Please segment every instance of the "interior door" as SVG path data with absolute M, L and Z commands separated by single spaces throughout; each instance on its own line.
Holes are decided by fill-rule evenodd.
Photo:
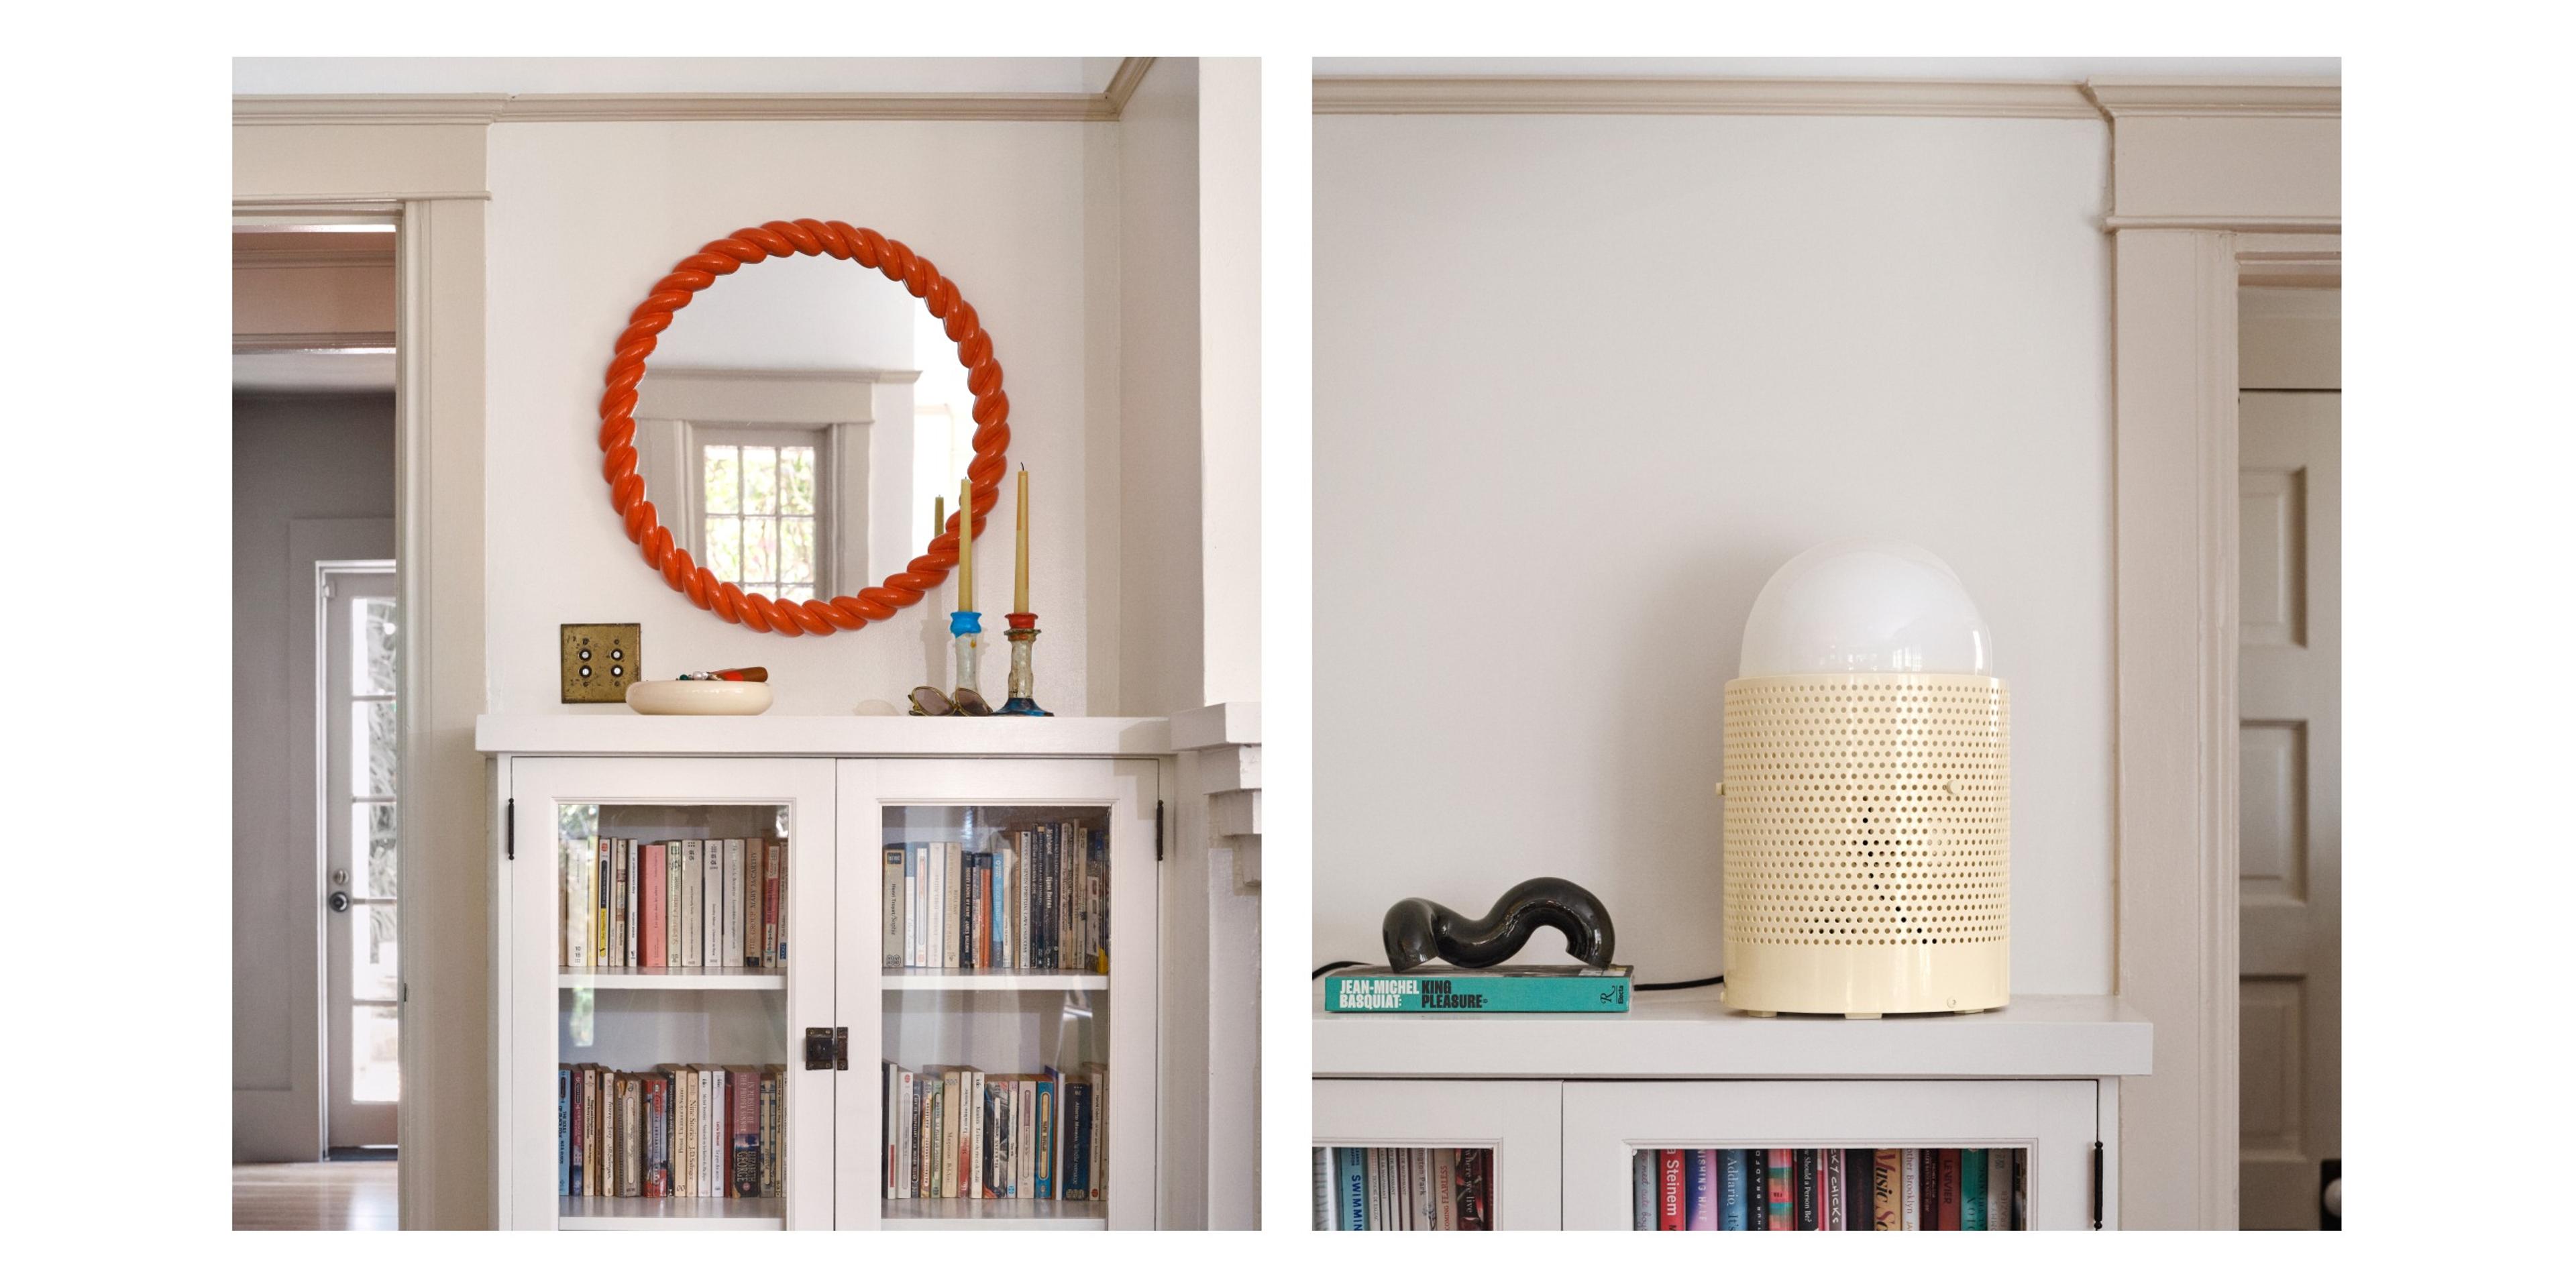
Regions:
M 2329 389 L 2246 391 L 2240 400 L 2240 874 L 2241 888 L 2240 1225 L 2250 1229 L 2318 1229 L 2326 1173 L 2340 1165 L 2340 720 L 2340 540 L 2339 393 Z
M 395 838 L 395 577 L 388 562 L 346 567 L 325 566 L 322 582 L 327 675 L 321 719 L 326 771 L 324 776 L 327 1143 L 333 1149 L 395 1145 L 399 1094 L 399 925 Z

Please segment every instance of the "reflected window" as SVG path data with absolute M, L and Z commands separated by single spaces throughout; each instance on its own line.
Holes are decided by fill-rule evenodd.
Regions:
M 719 578 L 738 584 L 744 592 L 797 601 L 829 597 L 833 592 L 824 573 L 822 515 L 828 512 L 824 464 L 825 428 L 701 425 L 695 426 L 700 469 L 700 558 Z

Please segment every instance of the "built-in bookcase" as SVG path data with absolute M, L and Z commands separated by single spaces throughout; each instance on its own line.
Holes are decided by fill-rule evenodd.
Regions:
M 1150 1228 L 1154 1215 L 1155 826 L 1161 762 L 1151 759 L 546 757 L 501 757 L 500 1139 L 504 1225 L 553 1229 L 1028 1228 Z M 937 1142 L 960 1147 L 938 1188 L 898 1183 L 907 1137 L 894 1131 L 888 1072 L 983 1074 L 982 1086 L 944 1100 Z M 702 1110 L 699 1130 L 657 1149 L 648 1126 L 633 1170 L 567 1129 L 600 1122 L 631 1086 L 648 1122 L 655 1094 Z M 927 921 L 944 933 L 939 958 L 904 945 Z M 751 910 L 736 929 L 714 912 Z M 925 860 L 943 864 L 925 892 Z M 573 1157 L 591 1160 L 572 1184 Z

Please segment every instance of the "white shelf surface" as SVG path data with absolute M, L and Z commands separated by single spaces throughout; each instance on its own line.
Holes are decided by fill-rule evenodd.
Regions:
M 1752 1017 L 1723 1007 L 1719 988 L 1640 994 L 1627 1014 L 1328 1014 L 1320 980 L 1313 992 L 1313 1075 L 1325 1078 L 2087 1078 L 2146 1075 L 2152 1071 L 2152 1027 L 2135 1007 L 2114 996 L 2029 995 L 2000 1010 L 1967 1016 L 1937 1015 L 1860 1020 L 1811 1016 Z
M 884 991 L 1102 991 L 1108 988 L 1108 976 L 1085 972 L 992 972 L 930 968 L 906 968 L 885 971 L 881 978 Z
M 606 968 L 592 971 L 557 973 L 560 988 L 625 989 L 671 991 L 707 990 L 712 991 L 783 991 L 786 979 L 783 970 L 723 968 L 714 971 L 658 968 Z
M 594 756 L 1045 756 L 1159 756 L 1171 753 L 1170 721 L 1160 717 L 940 718 L 889 716 L 641 716 L 620 705 L 578 714 L 482 715 L 476 721 L 476 747 L 484 754 Z
M 558 1196 L 558 1230 L 775 1230 L 783 1228 L 783 1198 L 776 1195 L 753 1199 L 708 1198 L 622 1198 Z
M 1084 1230 L 1106 1228 L 1107 1204 L 1101 1201 L 918 1199 L 884 1199 L 882 1226 L 887 1229 L 920 1229 L 943 1228 Z

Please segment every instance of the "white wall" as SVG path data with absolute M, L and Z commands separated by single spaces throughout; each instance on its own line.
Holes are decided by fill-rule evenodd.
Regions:
M 608 504 L 596 443 L 596 409 L 611 345 L 629 312 L 672 263 L 732 229 L 773 219 L 839 218 L 907 242 L 955 280 L 993 336 L 1012 405 L 1012 463 L 1029 465 L 1033 490 L 1033 609 L 1041 615 L 1040 699 L 1060 714 L 1086 714 L 1085 544 L 1093 437 L 1116 432 L 1097 420 L 1094 385 L 1116 380 L 1085 341 L 1090 282 L 1084 252 L 1092 221 L 1115 219 L 1115 192 L 1088 180 L 1091 152 L 1116 146 L 1108 124 L 924 122 L 504 123 L 490 129 L 489 590 L 490 710 L 621 713 L 623 708 L 559 706 L 558 623 L 640 621 L 648 675 L 743 663 L 770 667 L 780 714 L 848 714 L 862 698 L 896 702 L 936 666 L 944 684 L 952 581 L 894 620 L 824 639 L 759 636 L 694 607 L 645 566 Z M 1012 537 L 1008 489 L 979 543 L 979 610 L 1007 610 Z M 696 321 L 695 304 L 679 314 L 674 333 Z
M 648 385 L 653 364 L 756 370 L 915 370 L 914 315 L 927 313 L 901 284 L 849 261 L 796 255 L 743 267 L 695 297 L 662 335 L 647 369 Z
M 287 768 L 295 761 L 289 646 L 291 624 L 304 622 L 297 596 L 310 593 L 311 571 L 289 568 L 289 524 L 298 519 L 391 518 L 394 507 L 394 412 L 391 394 L 314 396 L 272 395 L 235 399 L 232 470 L 232 642 L 233 1086 L 237 1092 L 281 1092 L 296 1086 L 296 1062 L 316 1057 L 295 1043 L 295 1008 L 304 1004 L 296 955 L 312 955 L 314 859 L 294 845 L 293 811 L 312 808 L 309 785 L 296 783 Z M 320 1155 L 313 1122 L 292 1113 L 237 1113 L 235 1149 L 239 1159 L 312 1159 Z
M 1757 117 L 1323 117 L 1315 141 L 1316 959 L 1382 960 L 1378 924 L 1389 903 L 1415 894 L 1481 913 L 1508 884 L 1544 873 L 1572 878 L 1605 898 L 1641 980 L 1699 977 L 1719 970 L 1720 713 L 1750 601 L 1778 564 L 1818 540 L 1878 532 L 1922 542 L 1956 566 L 1990 619 L 2016 708 L 2014 988 L 2026 992 L 2108 993 L 2113 980 L 2111 490 L 2105 127 L 2089 121 Z

